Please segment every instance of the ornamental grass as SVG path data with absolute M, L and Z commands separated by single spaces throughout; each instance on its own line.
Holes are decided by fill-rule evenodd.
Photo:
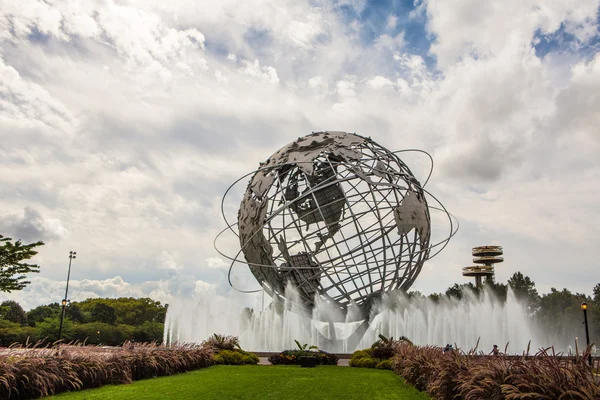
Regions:
M 53 347 L 12 347 L 0 352 L 0 399 L 31 399 L 43 397 L 67 391 L 73 391 L 97 387 L 109 384 L 120 384 L 148 378 L 173 374 L 206 367 L 212 364 L 212 351 L 206 347 L 194 345 L 176 345 L 167 347 L 154 344 L 135 344 L 120 348 L 104 348 L 89 346 L 60 344 Z
M 546 399 L 550 400 L 583 399 L 600 399 L 600 387 L 595 384 L 591 367 L 586 364 L 587 357 L 591 348 L 588 348 L 582 357 L 568 358 L 543 348 L 533 356 L 509 356 L 505 355 L 489 356 L 475 350 L 465 353 L 459 350 L 444 352 L 440 347 L 399 345 L 392 360 L 392 370 L 420 390 L 425 391 L 435 399 L 462 399 L 469 400 L 490 399 Z

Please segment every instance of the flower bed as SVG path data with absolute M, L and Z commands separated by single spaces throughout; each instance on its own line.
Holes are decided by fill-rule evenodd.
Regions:
M 337 365 L 338 357 L 334 354 L 319 350 L 314 351 L 310 350 L 296 350 L 286 350 L 278 354 L 273 355 L 268 358 L 269 362 L 274 365 L 300 365 L 300 356 L 316 357 L 316 365 Z

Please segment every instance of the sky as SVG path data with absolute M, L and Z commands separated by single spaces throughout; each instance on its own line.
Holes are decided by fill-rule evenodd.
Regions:
M 42 269 L 22 292 L 0 293 L 0 300 L 15 299 L 27 309 L 63 299 L 70 249 L 78 252 L 72 266 L 69 298 L 75 302 L 91 297 L 148 296 L 167 303 L 171 295 L 188 296 L 207 290 L 226 296 L 232 294 L 226 278 L 229 265 L 212 247 L 215 235 L 226 226 L 220 215 L 221 198 L 228 186 L 289 142 L 314 131 L 339 130 L 366 135 L 390 150 L 417 148 L 431 153 L 436 163 L 428 188 L 460 222 L 460 230 L 441 254 L 427 262 L 412 288 L 428 294 L 468 280 L 461 276 L 461 268 L 471 264 L 471 247 L 487 244 L 503 245 L 506 261 L 496 268 L 496 281 L 504 282 L 517 270 L 532 278 L 542 294 L 554 287 L 590 294 L 600 279 L 597 244 L 600 233 L 600 21 L 598 0 L 510 0 L 499 2 L 464 0 L 364 1 L 158 0 L 0 0 L 0 234 L 28 242 L 42 240 L 46 243 L 34 260 Z M 427 159 L 417 154 L 402 157 L 421 181 L 429 172 Z M 234 280 L 242 290 L 258 288 L 245 267 L 234 268 Z M 225 211 L 234 219 L 245 183 L 225 203 Z M 221 245 L 229 254 L 237 252 L 235 240 L 225 238 Z M 447 226 L 433 224 L 433 235 L 444 236 Z

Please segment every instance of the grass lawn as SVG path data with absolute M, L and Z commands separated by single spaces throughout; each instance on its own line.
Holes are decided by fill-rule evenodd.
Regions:
M 389 370 L 383 370 L 330 366 L 318 366 L 314 368 L 301 368 L 297 366 L 226 366 L 220 365 L 182 374 L 139 381 L 126 385 L 113 385 L 95 389 L 63 394 L 53 397 L 59 399 L 181 399 L 275 399 L 279 400 L 296 399 L 308 400 L 315 399 L 386 399 L 426 400 L 430 398 L 425 394 L 418 391 Z

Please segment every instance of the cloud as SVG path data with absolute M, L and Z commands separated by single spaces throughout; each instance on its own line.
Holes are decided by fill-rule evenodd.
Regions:
M 198 280 L 226 291 L 228 283 L 223 280 L 224 263 L 213 249 L 213 239 L 222 228 L 221 197 L 230 184 L 254 169 L 280 147 L 314 130 L 344 130 L 369 136 L 388 149 L 422 148 L 435 156 L 435 168 L 428 187 L 464 224 L 458 238 L 422 274 L 424 292 L 444 289 L 453 282 L 431 278 L 445 268 L 449 278 L 462 263 L 458 258 L 476 244 L 493 239 L 515 244 L 509 251 L 513 270 L 521 269 L 541 285 L 551 285 L 563 266 L 549 256 L 542 267 L 533 263 L 528 248 L 541 252 L 549 243 L 577 256 L 580 265 L 592 265 L 596 255 L 588 240 L 598 235 L 598 182 L 599 60 L 597 54 L 585 55 L 550 50 L 540 58 L 532 44 L 536 37 L 567 29 L 573 36 L 574 47 L 595 41 L 597 1 L 546 3 L 527 1 L 496 5 L 459 0 L 418 2 L 407 19 L 398 12 L 383 15 L 380 26 L 366 20 L 365 1 L 332 3 L 247 1 L 200 2 L 188 0 L 162 1 L 49 2 L 31 1 L 7 2 L 0 15 L 0 94 L 0 164 L 0 200 L 2 233 L 51 241 L 36 258 L 43 269 L 33 291 L 58 282 L 55 293 L 39 297 L 40 301 L 61 298 L 59 287 L 64 274 L 65 256 L 71 248 L 78 251 L 78 274 L 91 282 L 105 282 L 106 293 L 175 293 L 195 293 Z M 233 222 L 246 182 L 243 178 L 222 206 Z M 427 161 L 407 153 L 399 153 L 422 180 L 428 174 Z M 235 240 L 224 240 L 224 249 L 235 255 L 239 245 Z M 105 293 L 90 283 L 89 293 Z M 417 21 L 427 32 L 418 37 Z M 529 243 L 521 249 L 516 238 Z M 242 285 L 253 288 L 252 277 Z M 126 283 L 111 282 L 118 275 Z
M 209 268 L 220 269 L 228 269 L 229 267 L 229 263 L 225 262 L 222 258 L 218 257 L 211 257 L 206 259 L 206 263 Z
M 89 298 L 148 297 L 166 304 L 175 296 L 192 296 L 197 292 L 215 291 L 215 285 L 199 280 L 190 282 L 191 289 L 190 293 L 183 293 L 172 290 L 172 286 L 168 280 L 146 281 L 138 283 L 130 283 L 125 281 L 119 275 L 112 278 L 100 280 L 70 280 L 68 297 L 72 301 L 82 301 Z M 35 277 L 31 279 L 31 284 L 21 291 L 8 294 L 0 293 L 0 300 L 11 299 L 17 301 L 24 309 L 28 310 L 41 304 L 60 303 L 64 295 L 65 286 L 66 282 L 53 280 L 41 277 Z
M 588 41 L 597 31 L 597 21 L 589 15 L 597 15 L 598 5 L 597 0 L 571 0 L 544 4 L 534 0 L 522 1 L 518 0 L 503 2 L 502 6 L 486 2 L 474 2 L 467 0 L 447 1 L 431 0 L 427 2 L 428 28 L 431 34 L 435 35 L 435 41 L 431 48 L 432 53 L 437 57 L 438 64 L 443 70 L 451 66 L 465 56 L 475 56 L 479 58 L 488 58 L 497 56 L 507 48 L 527 47 L 532 42 L 535 32 L 549 33 L 558 30 L 563 23 L 580 42 Z
M 68 230 L 64 227 L 59 219 L 55 218 L 49 218 L 45 217 L 38 211 L 30 207 L 25 207 L 22 215 L 9 215 L 0 217 L 0 227 L 4 235 L 11 237 L 15 240 L 23 240 L 24 242 L 37 241 L 50 241 L 60 239 L 69 234 Z

